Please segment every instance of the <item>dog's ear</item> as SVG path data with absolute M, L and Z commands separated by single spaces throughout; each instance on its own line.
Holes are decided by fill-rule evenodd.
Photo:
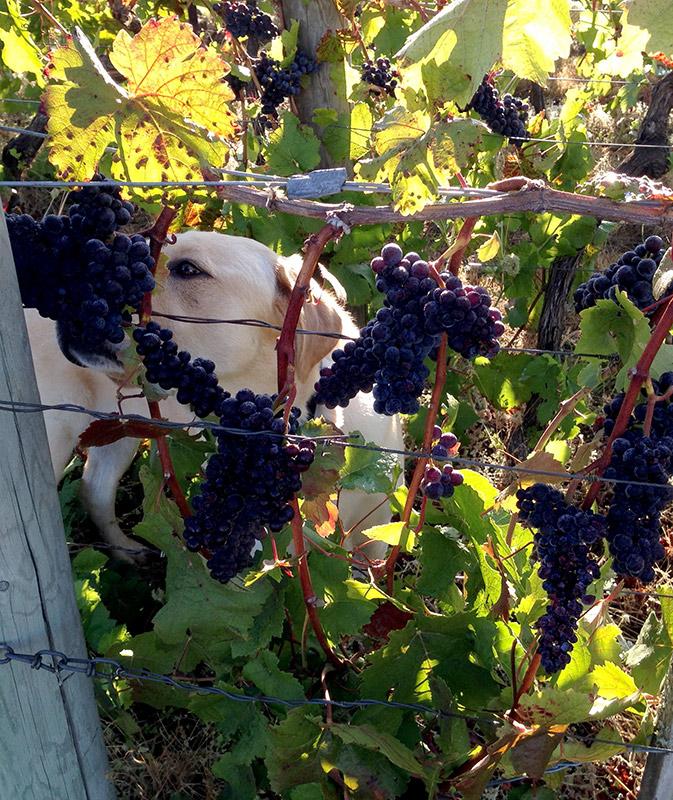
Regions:
M 67 331 L 67 326 L 61 321 L 56 322 L 56 336 L 59 348 L 65 357 L 77 366 L 95 369 L 110 374 L 122 374 L 124 370 L 123 363 L 116 357 L 119 350 L 124 348 L 124 344 L 116 345 L 106 342 L 93 347 L 86 347 L 81 341 L 74 346 Z
M 334 295 L 327 289 L 320 286 L 316 281 L 312 279 L 309 294 L 302 307 L 298 328 L 319 333 L 334 333 L 352 336 L 354 332 L 354 325 L 347 311 L 341 307 Z M 306 334 L 298 334 L 296 338 L 296 360 L 295 367 L 298 380 L 303 381 L 307 380 L 315 366 L 339 345 L 339 340 L 335 337 Z M 277 291 L 275 305 L 276 313 L 281 325 L 286 313 L 289 298 L 302 264 L 300 256 L 290 258 L 279 258 L 276 264 Z

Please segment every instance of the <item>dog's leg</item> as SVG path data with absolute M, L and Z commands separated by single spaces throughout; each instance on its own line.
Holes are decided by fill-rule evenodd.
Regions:
M 114 443 L 103 446 L 90 447 L 80 486 L 80 499 L 103 538 L 108 544 L 134 551 L 142 550 L 144 545 L 131 539 L 123 533 L 117 522 L 115 507 L 116 492 L 120 479 L 131 463 L 140 442 L 138 439 L 124 438 Z M 119 551 L 111 553 L 113 557 L 121 560 L 134 561 L 132 555 Z

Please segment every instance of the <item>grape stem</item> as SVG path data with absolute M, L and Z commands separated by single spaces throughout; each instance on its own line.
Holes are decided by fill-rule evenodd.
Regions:
M 156 439 L 158 452 L 164 478 L 183 518 L 190 516 L 192 512 L 176 477 L 169 450 L 166 435 L 158 435 Z M 177 210 L 170 207 L 164 206 L 153 226 L 142 234 L 150 238 L 150 253 L 155 263 L 151 274 L 155 273 L 162 247 L 168 236 L 169 227 L 177 214 Z M 147 292 L 144 296 L 141 306 L 139 324 L 144 327 L 150 319 L 151 313 L 152 292 Z M 148 400 L 150 415 L 153 420 L 161 420 L 162 416 L 158 402 Z
M 670 299 L 652 333 L 650 339 L 637 363 L 630 372 L 630 382 L 610 436 L 601 457 L 592 465 L 597 477 L 601 477 L 605 468 L 609 465 L 612 453 L 612 444 L 616 438 L 619 438 L 626 428 L 642 387 L 649 376 L 650 367 L 661 346 L 673 325 L 673 299 Z M 601 485 L 601 481 L 596 481 L 589 489 L 581 508 L 590 508 L 597 496 Z
M 166 206 L 164 206 L 153 226 L 146 231 L 142 231 L 142 235 L 150 239 L 150 254 L 154 261 L 154 266 L 152 270 L 152 275 L 155 275 L 162 247 L 168 237 L 168 231 L 171 224 L 177 215 L 177 209 Z M 150 319 L 151 313 L 151 305 L 152 291 L 145 293 L 140 309 L 140 318 L 139 322 L 140 326 L 145 326 Z
M 306 250 L 302 266 L 291 292 L 281 332 L 277 340 L 278 402 L 282 400 L 289 395 L 295 382 L 295 342 L 296 330 L 303 305 L 309 296 L 310 282 L 323 250 L 328 241 L 332 238 L 338 238 L 340 230 L 329 222 L 315 234 L 311 235 L 307 241 Z
M 543 450 L 560 424 L 574 409 L 583 398 L 591 393 L 592 389 L 588 387 L 583 387 L 569 398 L 560 404 L 559 410 L 546 427 L 535 446 L 533 452 L 538 452 Z M 613 375 L 616 369 L 614 366 L 609 366 L 604 370 L 600 380 L 599 385 Z
M 320 621 L 317 609 L 317 598 L 313 589 L 308 565 L 307 554 L 305 550 L 305 541 L 303 533 L 303 524 L 296 495 L 290 504 L 294 511 L 294 516 L 290 524 L 292 532 L 295 550 L 298 555 L 298 570 L 308 619 L 320 646 L 327 657 L 339 669 L 344 669 L 345 663 L 330 647 Z
M 296 330 L 303 305 L 309 296 L 310 282 L 324 248 L 331 238 L 339 236 L 340 231 L 336 226 L 329 223 L 308 238 L 303 263 L 291 292 L 281 332 L 276 345 L 277 357 L 278 402 L 285 398 L 289 398 L 288 409 L 296 392 L 295 381 L 295 342 Z M 339 668 L 343 668 L 344 663 L 330 647 L 322 627 L 317 610 L 315 593 L 313 589 L 308 564 L 302 520 L 296 496 L 291 503 L 295 513 L 291 525 L 295 550 L 298 557 L 298 569 L 307 615 L 319 643 L 329 660 Z
M 645 421 L 644 422 L 644 432 L 645 436 L 650 436 L 651 426 L 654 410 L 655 403 L 669 399 L 673 393 L 673 387 L 669 388 L 663 395 L 657 397 L 650 380 L 648 380 L 648 401 Z
M 436 375 L 428 411 L 422 446 L 423 452 L 430 452 L 434 435 L 434 428 L 439 410 L 447 372 L 447 335 L 443 333 L 438 347 Z M 421 483 L 425 468 L 429 458 L 421 456 L 418 460 L 410 484 L 401 521 L 408 527 L 415 499 Z M 401 549 L 400 544 L 393 546 L 385 564 L 387 593 L 392 597 L 394 588 L 394 568 Z
M 177 479 L 175 473 L 172 463 L 168 446 L 166 435 L 160 435 L 156 437 L 157 446 L 163 475 L 183 518 L 191 515 L 192 513 Z M 154 420 L 159 420 L 163 418 L 157 401 L 148 401 L 151 418 Z

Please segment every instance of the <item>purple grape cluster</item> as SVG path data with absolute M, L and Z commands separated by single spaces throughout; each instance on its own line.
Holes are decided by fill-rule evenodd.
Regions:
M 504 94 L 501 100 L 497 89 L 489 83 L 487 74 L 482 81 L 467 107 L 466 110 L 473 110 L 480 116 L 493 132 L 501 134 L 509 139 L 511 143 L 519 147 L 531 137 L 525 126 L 528 120 L 528 104 L 508 93 Z
M 604 478 L 634 481 L 617 486 L 610 500 L 606 517 L 607 527 L 606 536 L 613 559 L 613 569 L 617 574 L 635 577 L 646 583 L 655 579 L 653 565 L 666 555 L 660 541 L 660 511 L 673 500 L 673 488 L 667 482 L 673 470 L 673 437 L 653 438 L 644 436 L 642 430 L 631 427 L 612 443 L 612 455 L 610 464 L 604 471 Z M 641 483 L 656 484 L 652 486 L 640 486 Z
M 211 553 L 207 565 L 213 577 L 225 584 L 250 564 L 250 551 L 255 541 L 265 537 L 265 527 L 277 532 L 292 520 L 294 512 L 289 503 L 293 496 L 301 487 L 301 474 L 308 469 L 314 459 L 315 442 L 303 439 L 300 445 L 287 440 L 282 412 L 274 410 L 274 397 L 243 389 L 233 397 L 225 397 L 219 408 L 221 429 L 216 429 L 217 451 L 209 459 L 200 493 L 191 501 L 195 513 L 186 519 L 184 535 L 188 549 L 195 551 L 206 549 Z M 289 416 L 288 433 L 295 434 L 298 425 L 299 409 L 293 408 Z
M 433 464 L 427 464 L 421 484 L 421 489 L 426 497 L 431 500 L 451 497 L 456 486 L 460 485 L 465 481 L 462 473 L 456 470 L 449 464 L 445 464 L 441 467 Z M 431 451 L 432 455 L 438 459 L 446 459 L 458 442 L 457 437 L 452 433 L 442 433 L 440 426 L 435 426 L 433 433 L 436 442 Z
M 592 274 L 589 279 L 578 287 L 573 296 L 576 312 L 595 306 L 598 299 L 610 299 L 616 302 L 616 291 L 620 290 L 626 293 L 629 299 L 641 310 L 647 308 L 655 302 L 652 290 L 652 279 L 664 254 L 663 241 L 659 236 L 650 236 L 641 244 L 621 255 L 617 262 L 612 264 L 603 273 L 597 272 Z
M 484 290 L 466 286 L 449 273 L 440 273 L 447 288 L 440 288 L 430 273 L 430 265 L 415 252 L 404 254 L 397 244 L 391 243 L 384 246 L 379 257 L 372 259 L 371 266 L 376 275 L 376 287 L 384 296 L 384 305 L 360 333 L 360 337 L 332 354 L 333 364 L 320 370 L 320 378 L 316 385 L 317 402 L 328 407 L 344 406 L 360 391 L 373 391 L 375 411 L 387 415 L 416 413 L 429 371 L 423 360 L 437 349 L 442 332 L 448 334 L 449 344 L 468 359 L 478 355 L 494 356 L 498 351 L 498 338 L 504 331 L 499 310 L 490 308 L 490 300 Z
M 391 69 L 391 63 L 388 58 L 380 57 L 373 61 L 369 60 L 364 62 L 360 68 L 362 73 L 361 80 L 368 84 L 376 86 L 382 89 L 390 96 L 395 97 L 395 89 L 398 83 L 399 73 L 397 70 Z
M 262 115 L 278 120 L 278 107 L 283 103 L 285 99 L 298 94 L 301 88 L 300 81 L 302 76 L 314 72 L 317 66 L 317 62 L 302 51 L 297 51 L 293 62 L 287 67 L 282 67 L 279 62 L 271 58 L 263 51 L 255 66 L 255 73 L 262 88 L 261 103 Z
M 95 174 L 91 182 L 86 186 L 72 192 L 71 197 L 74 202 L 68 210 L 73 235 L 80 239 L 87 241 L 91 238 L 104 240 L 129 222 L 135 210 L 133 203 L 120 199 L 118 185 L 99 174 Z
M 72 360 L 76 360 L 76 353 L 98 353 L 106 349 L 106 344 L 119 345 L 124 339 L 123 324 L 131 321 L 130 311 L 139 309 L 145 292 L 153 291 L 155 283 L 152 274 L 154 263 L 148 244 L 140 234 L 127 236 L 114 231 L 129 220 L 133 206 L 120 198 L 120 187 L 97 176 L 101 181 L 72 193 L 77 201 L 65 216 L 47 215 L 40 223 L 27 215 L 7 215 L 6 220 L 24 305 L 57 322 L 57 333 L 62 350 Z
M 613 568 L 617 574 L 633 576 L 646 583 L 654 579 L 653 565 L 666 555 L 660 540 L 660 511 L 673 500 L 673 489 L 667 482 L 673 471 L 673 404 L 667 394 L 673 387 L 673 372 L 668 372 L 652 382 L 655 396 L 663 398 L 654 402 L 648 437 L 643 430 L 649 403 L 643 402 L 636 405 L 623 433 L 613 441 L 611 462 L 604 472 L 604 477 L 629 481 L 626 485 L 618 485 L 608 502 L 607 525 L 607 538 L 614 561 Z M 607 437 L 611 434 L 625 397 L 624 393 L 619 393 L 604 408 L 606 416 L 603 423 L 603 430 Z M 654 486 L 642 486 L 644 482 Z
M 260 44 L 264 44 L 279 35 L 280 31 L 269 15 L 259 10 L 255 0 L 248 0 L 248 2 L 225 2 L 213 4 L 213 10 L 222 17 L 226 30 L 236 39 L 247 37 L 255 52 Z
M 214 363 L 210 360 L 197 358 L 192 361 L 190 353 L 179 349 L 170 329 L 161 327 L 158 323 L 151 321 L 144 327 L 139 327 L 134 330 L 133 337 L 136 343 L 136 350 L 143 360 L 148 381 L 157 384 L 165 390 L 177 389 L 176 398 L 180 403 L 192 406 L 197 417 L 205 418 L 214 412 L 219 415 L 222 403 L 229 395 L 219 385 Z
M 598 565 L 588 548 L 605 536 L 605 521 L 602 516 L 566 504 L 561 492 L 545 484 L 537 483 L 516 493 L 520 520 L 536 531 L 534 537 L 536 554 L 540 564 L 538 572 L 550 601 L 545 614 L 537 620 L 536 626 L 540 634 L 538 650 L 543 668 L 550 674 L 562 669 L 570 662 L 570 654 L 577 639 L 576 629 L 583 605 L 592 603 L 595 598 L 586 594 L 586 589 L 600 574 Z
M 491 307 L 490 295 L 481 287 L 463 286 L 459 278 L 443 272 L 445 287 L 435 289 L 424 307 L 426 331 L 433 333 L 446 333 L 449 347 L 468 359 L 480 356 L 493 357 L 499 350 L 498 338 L 505 330 L 499 310 Z

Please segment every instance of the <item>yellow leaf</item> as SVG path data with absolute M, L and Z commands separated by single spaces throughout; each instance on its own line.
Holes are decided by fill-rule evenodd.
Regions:
M 405 552 L 410 552 L 413 548 L 415 540 L 415 535 L 404 522 L 394 522 L 392 523 L 375 526 L 364 531 L 363 534 L 366 538 L 382 541 L 392 546 L 400 545 Z
M 229 149 L 222 139 L 232 138 L 236 132 L 235 117 L 226 104 L 233 97 L 230 90 L 220 79 L 229 69 L 224 62 L 204 49 L 189 27 L 171 16 L 147 24 L 133 40 L 125 31 L 118 36 L 111 54 L 112 61 L 129 80 L 128 91 L 114 83 L 99 61 L 86 37 L 80 31 L 63 46 L 54 49 L 47 72 L 51 82 L 44 101 L 49 115 L 50 157 L 60 178 L 87 179 L 95 172 L 106 147 L 113 145 L 118 149 L 112 167 L 113 177 L 146 183 L 161 180 L 187 181 L 201 178 L 201 168 L 224 163 Z
M 110 56 L 111 63 L 128 79 L 128 92 L 139 100 L 151 99 L 153 103 L 163 103 L 180 116 L 191 121 L 224 138 L 233 133 L 233 115 L 226 103 L 234 99 L 233 93 L 221 80 L 230 70 L 229 65 L 215 53 L 205 49 L 189 25 L 172 16 L 148 22 L 134 38 L 122 29 L 115 40 Z
M 537 452 L 516 467 L 521 487 L 526 487 L 538 482 L 549 483 L 562 483 L 565 479 L 563 465 L 553 457 L 552 453 L 544 452 Z
M 490 237 L 478 248 L 477 253 L 478 258 L 483 262 L 490 261 L 496 257 L 500 248 L 500 239 L 497 231 L 494 231 Z

